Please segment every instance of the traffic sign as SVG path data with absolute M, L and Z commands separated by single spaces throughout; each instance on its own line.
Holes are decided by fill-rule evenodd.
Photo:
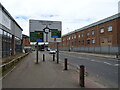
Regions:
M 37 32 L 30 32 L 30 41 L 33 42 L 43 42 L 43 38 L 44 38 L 43 32 L 39 32 L 35 31 Z
M 61 38 L 61 31 L 59 31 L 56 29 L 52 29 L 51 32 L 51 38 Z
M 33 42 L 54 42 L 54 38 L 56 38 L 56 42 L 61 42 L 61 37 L 62 23 L 61 21 L 53 21 L 39 20 L 29 20 L 29 24 L 30 28 L 29 26 L 30 36 L 30 41 Z

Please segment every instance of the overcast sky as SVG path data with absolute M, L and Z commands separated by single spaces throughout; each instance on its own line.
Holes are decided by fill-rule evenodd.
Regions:
M 88 25 L 97 21 L 113 15 L 118 13 L 118 1 L 120 0 L 1 0 L 1 3 L 8 11 L 18 23 L 23 29 L 23 34 L 29 35 L 29 19 L 44 20 L 62 21 L 62 35 L 63 35 L 69 32 L 73 31 L 82 27 Z

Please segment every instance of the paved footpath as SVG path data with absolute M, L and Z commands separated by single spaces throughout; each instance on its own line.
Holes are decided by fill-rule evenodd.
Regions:
M 35 64 L 36 56 L 36 52 L 32 52 L 34 53 L 31 53 L 26 57 L 24 59 L 21 63 L 17 65 L 15 69 L 4 78 L 2 82 L 3 82 L 3 88 L 82 88 L 79 85 L 79 73 L 72 69 L 70 69 L 67 71 L 64 70 L 63 64 L 57 64 L 55 60 L 55 62 L 52 61 L 52 57 L 48 54 L 46 54 L 45 62 L 42 61 L 42 56 L 43 52 L 39 52 L 39 64 Z M 87 80 L 86 83 L 86 88 L 97 88 L 101 87 L 101 86 L 94 84 L 92 84 L 90 80 Z

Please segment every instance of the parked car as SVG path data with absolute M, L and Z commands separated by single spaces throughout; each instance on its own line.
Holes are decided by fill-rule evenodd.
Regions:
M 54 50 L 50 50 L 49 54 L 56 54 L 56 51 Z

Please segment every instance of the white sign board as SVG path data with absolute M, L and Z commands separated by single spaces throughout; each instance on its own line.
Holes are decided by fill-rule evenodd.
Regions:
M 61 21 L 53 21 L 39 20 L 29 20 L 29 26 L 30 38 L 31 40 L 29 41 L 34 42 L 38 42 L 36 41 L 41 42 L 61 42 L 61 37 L 62 23 Z

